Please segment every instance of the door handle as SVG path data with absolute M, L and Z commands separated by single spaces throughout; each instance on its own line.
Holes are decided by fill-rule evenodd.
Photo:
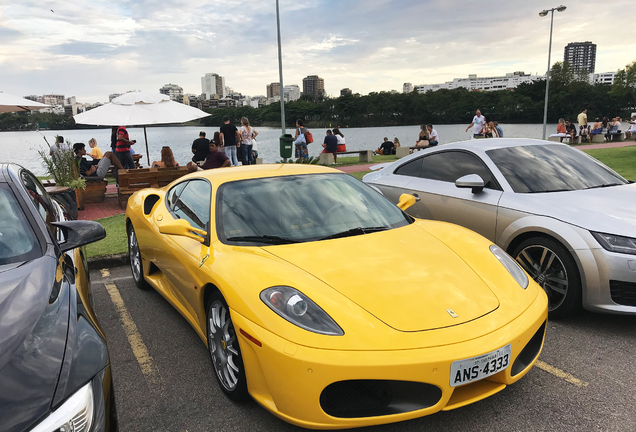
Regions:
M 417 193 L 413 193 L 412 196 L 414 196 L 416 200 L 416 202 L 419 202 L 421 199 Z

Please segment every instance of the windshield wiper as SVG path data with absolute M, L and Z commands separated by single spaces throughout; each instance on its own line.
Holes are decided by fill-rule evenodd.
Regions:
M 320 238 L 319 240 L 325 240 L 353 236 L 375 232 L 387 230 L 389 228 L 382 226 L 384 227 L 357 227 Z
M 576 189 L 554 189 L 552 190 L 544 190 L 530 191 L 526 193 L 543 193 L 556 192 L 573 191 Z
M 227 238 L 227 241 L 248 242 L 254 242 L 270 244 L 290 244 L 299 243 L 300 241 L 288 238 L 278 236 L 270 235 L 258 235 L 256 236 L 240 236 Z
M 609 184 L 604 184 L 593 186 L 588 187 L 583 190 L 585 190 L 589 189 L 602 188 L 608 187 L 617 186 L 623 185 L 623 183 L 607 183 Z

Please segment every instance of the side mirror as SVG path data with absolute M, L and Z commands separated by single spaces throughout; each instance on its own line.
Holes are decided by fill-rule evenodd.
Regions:
M 417 198 L 412 195 L 408 194 L 402 194 L 399 199 L 399 201 L 397 205 L 397 207 L 404 211 L 413 205 L 417 202 Z
M 463 176 L 456 180 L 455 184 L 457 188 L 471 188 L 473 194 L 481 192 L 485 186 L 484 180 L 480 176 L 476 174 L 470 174 Z
M 90 221 L 72 220 L 74 221 L 69 221 L 53 222 L 52 224 L 61 230 L 66 241 L 60 244 L 60 249 L 64 252 L 98 241 L 106 237 L 106 232 L 102 225 L 96 222 Z
M 207 232 L 203 230 L 196 228 L 192 227 L 189 222 L 183 219 L 179 219 L 163 223 L 159 227 L 159 232 L 163 234 L 183 236 L 204 243 L 207 237 Z

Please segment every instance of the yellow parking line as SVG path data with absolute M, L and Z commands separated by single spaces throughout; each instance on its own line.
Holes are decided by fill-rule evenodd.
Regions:
M 101 274 L 103 278 L 105 278 L 110 276 L 110 273 L 108 269 L 101 269 Z
M 155 364 L 153 359 L 150 355 L 139 331 L 130 314 L 125 306 L 123 299 L 115 284 L 104 284 L 118 313 L 125 333 L 127 337 L 133 352 L 141 368 L 143 375 L 151 386 L 160 387 L 155 390 L 160 390 L 163 386 L 163 381 Z
M 535 366 L 545 371 L 574 385 L 579 387 L 583 387 L 588 386 L 589 383 L 583 381 L 564 371 L 550 365 L 540 360 L 536 360 Z

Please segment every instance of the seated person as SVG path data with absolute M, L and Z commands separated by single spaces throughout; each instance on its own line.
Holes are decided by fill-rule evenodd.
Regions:
M 100 160 L 96 160 L 88 161 L 83 157 L 87 154 L 84 143 L 75 143 L 73 146 L 73 150 L 76 156 L 78 162 L 80 174 L 83 177 L 93 180 L 103 179 L 111 165 L 115 166 L 117 170 L 124 168 L 121 163 L 114 153 L 110 152 L 106 152 Z
M 429 145 L 429 133 L 427 125 L 422 124 L 424 125 L 421 125 L 421 130 L 418 136 L 418 140 L 416 142 L 415 146 L 420 147 L 428 147 Z
M 380 146 L 375 152 L 377 155 L 391 155 L 395 148 L 394 144 L 390 141 L 389 142 L 388 137 L 384 137 L 384 141 L 383 142 Z
M 89 141 L 89 145 L 91 149 L 92 149 L 90 154 L 89 155 L 92 159 L 96 160 L 100 160 L 103 156 L 103 152 L 97 146 L 96 139 L 92 137 Z
M 227 167 L 231 165 L 230 159 L 226 156 L 224 152 L 219 151 L 218 142 L 213 139 L 210 141 L 209 146 L 210 151 L 202 167 L 203 170 L 212 169 L 223 167 Z
M 438 135 L 437 131 L 433 128 L 433 125 L 429 124 L 428 123 L 427 128 L 429 135 L 429 146 L 437 146 L 438 144 Z
M 338 145 L 338 141 L 336 137 L 331 130 L 327 130 L 324 140 L 322 145 L 323 149 L 322 153 L 329 153 L 333 154 L 334 158 L 334 163 L 336 163 L 336 153 Z
M 68 144 L 64 142 L 64 140 L 63 136 L 56 136 L 56 140 L 54 144 L 50 145 L 50 151 L 49 155 L 54 156 L 59 151 L 69 150 L 69 148 Z
M 621 123 L 621 119 L 617 117 L 618 118 L 613 118 L 608 128 L 608 139 L 612 140 L 616 138 L 620 138 L 622 136 Z
M 168 146 L 163 146 L 161 152 L 161 161 L 154 161 L 151 166 L 154 168 L 167 168 L 178 167 L 179 165 L 175 160 L 171 148 Z
M 632 135 L 636 135 L 636 115 L 633 115 L 631 119 L 632 120 L 629 120 L 630 127 L 626 130 L 626 139 L 631 139 Z
M 592 130 L 590 131 L 590 135 L 597 135 L 602 133 L 602 124 L 599 118 L 595 118 L 595 122 L 593 126 L 592 125 Z
M 571 138 L 570 139 L 570 143 L 572 144 L 577 135 L 576 130 L 576 126 L 573 124 L 568 120 L 566 120 L 565 124 L 567 137 Z
M 580 128 L 579 134 L 581 138 L 581 142 L 589 142 L 590 140 L 590 131 L 591 133 L 590 125 L 581 125 Z

